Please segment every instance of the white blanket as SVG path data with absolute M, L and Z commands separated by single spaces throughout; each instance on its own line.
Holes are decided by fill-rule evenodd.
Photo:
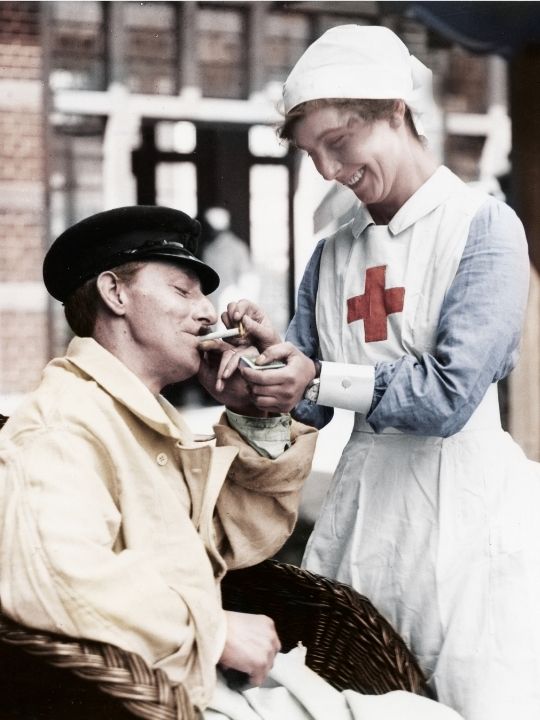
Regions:
M 305 665 L 305 648 L 298 647 L 286 654 L 278 653 L 268 679 L 263 687 L 253 688 L 240 692 L 229 689 L 222 677 L 218 677 L 218 685 L 210 706 L 204 713 L 204 720 L 462 720 L 461 716 L 452 709 L 428 699 L 403 691 L 396 691 L 383 695 L 363 695 L 349 690 L 342 692 L 336 690 Z

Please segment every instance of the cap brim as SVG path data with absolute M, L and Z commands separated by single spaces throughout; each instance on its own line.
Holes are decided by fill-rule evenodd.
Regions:
M 208 295 L 217 289 L 220 283 L 220 277 L 211 267 L 191 254 L 184 255 L 174 252 L 168 252 L 164 250 L 142 250 L 139 252 L 133 253 L 131 257 L 133 261 L 145 259 L 162 259 L 183 266 L 190 268 L 198 277 L 201 284 L 201 288 L 204 294 Z

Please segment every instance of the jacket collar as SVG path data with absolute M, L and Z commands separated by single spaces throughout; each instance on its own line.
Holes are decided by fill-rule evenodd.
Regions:
M 427 215 L 442 204 L 455 191 L 457 186 L 463 186 L 463 182 L 446 167 L 440 166 L 433 174 L 405 203 L 393 217 L 387 227 L 391 235 L 397 235 L 406 230 L 419 220 Z M 373 219 L 367 207 L 361 204 L 353 222 L 352 231 L 355 238 L 359 237 L 369 225 L 374 224 Z
M 179 413 L 163 396 L 153 394 L 139 378 L 118 359 L 92 338 L 75 337 L 68 346 L 65 360 L 78 368 L 96 382 L 101 388 L 157 432 L 175 439 L 188 446 L 194 444 L 193 435 Z M 53 362 L 55 364 L 63 364 L 64 358 Z

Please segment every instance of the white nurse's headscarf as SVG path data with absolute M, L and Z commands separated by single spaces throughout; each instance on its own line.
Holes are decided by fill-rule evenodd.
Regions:
M 389 28 L 377 26 L 342 25 L 330 29 L 308 47 L 291 71 L 283 87 L 284 109 L 286 113 L 305 101 L 327 98 L 376 99 L 403 99 L 412 112 L 414 123 L 419 134 L 424 134 L 420 119 L 432 102 L 432 72 L 409 52 L 404 43 Z

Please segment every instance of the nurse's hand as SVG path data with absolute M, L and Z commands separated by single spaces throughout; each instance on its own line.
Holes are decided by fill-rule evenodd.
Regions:
M 267 616 L 226 611 L 227 631 L 224 649 L 219 661 L 220 666 L 224 669 L 233 669 L 247 674 L 251 685 L 258 686 L 263 683 L 271 669 L 276 655 L 282 647 L 278 637 L 273 620 Z
M 222 320 L 227 328 L 236 327 L 242 322 L 245 332 L 243 336 L 232 338 L 228 338 L 226 342 L 219 340 L 202 340 L 199 346 L 201 351 L 205 353 L 205 359 L 214 356 L 214 367 L 218 355 L 219 360 L 215 373 L 215 377 L 212 389 L 208 386 L 207 373 L 199 374 L 201 381 L 212 395 L 221 402 L 220 398 L 216 397 L 215 393 L 223 393 L 226 389 L 226 384 L 231 392 L 242 389 L 238 382 L 239 375 L 238 368 L 241 355 L 247 356 L 254 359 L 263 351 L 281 341 L 279 334 L 275 331 L 270 321 L 263 311 L 256 305 L 247 300 L 242 300 L 233 303 L 229 303 L 227 311 L 222 314 Z
M 269 347 L 254 361 L 258 364 L 262 365 L 275 361 L 284 362 L 286 366 L 280 369 L 270 370 L 256 370 L 241 366 L 239 369 L 243 379 L 247 382 L 251 393 L 251 402 L 259 409 L 274 413 L 282 413 L 289 412 L 302 400 L 306 387 L 316 377 L 316 368 L 314 362 L 289 342 L 284 342 Z
M 281 337 L 275 330 L 270 320 L 264 311 L 254 303 L 245 299 L 228 303 L 227 309 L 221 316 L 222 321 L 227 328 L 237 327 L 240 322 L 244 325 L 245 335 L 242 337 L 238 337 L 230 340 L 231 344 L 240 347 L 256 346 L 261 352 L 267 348 L 282 341 Z

